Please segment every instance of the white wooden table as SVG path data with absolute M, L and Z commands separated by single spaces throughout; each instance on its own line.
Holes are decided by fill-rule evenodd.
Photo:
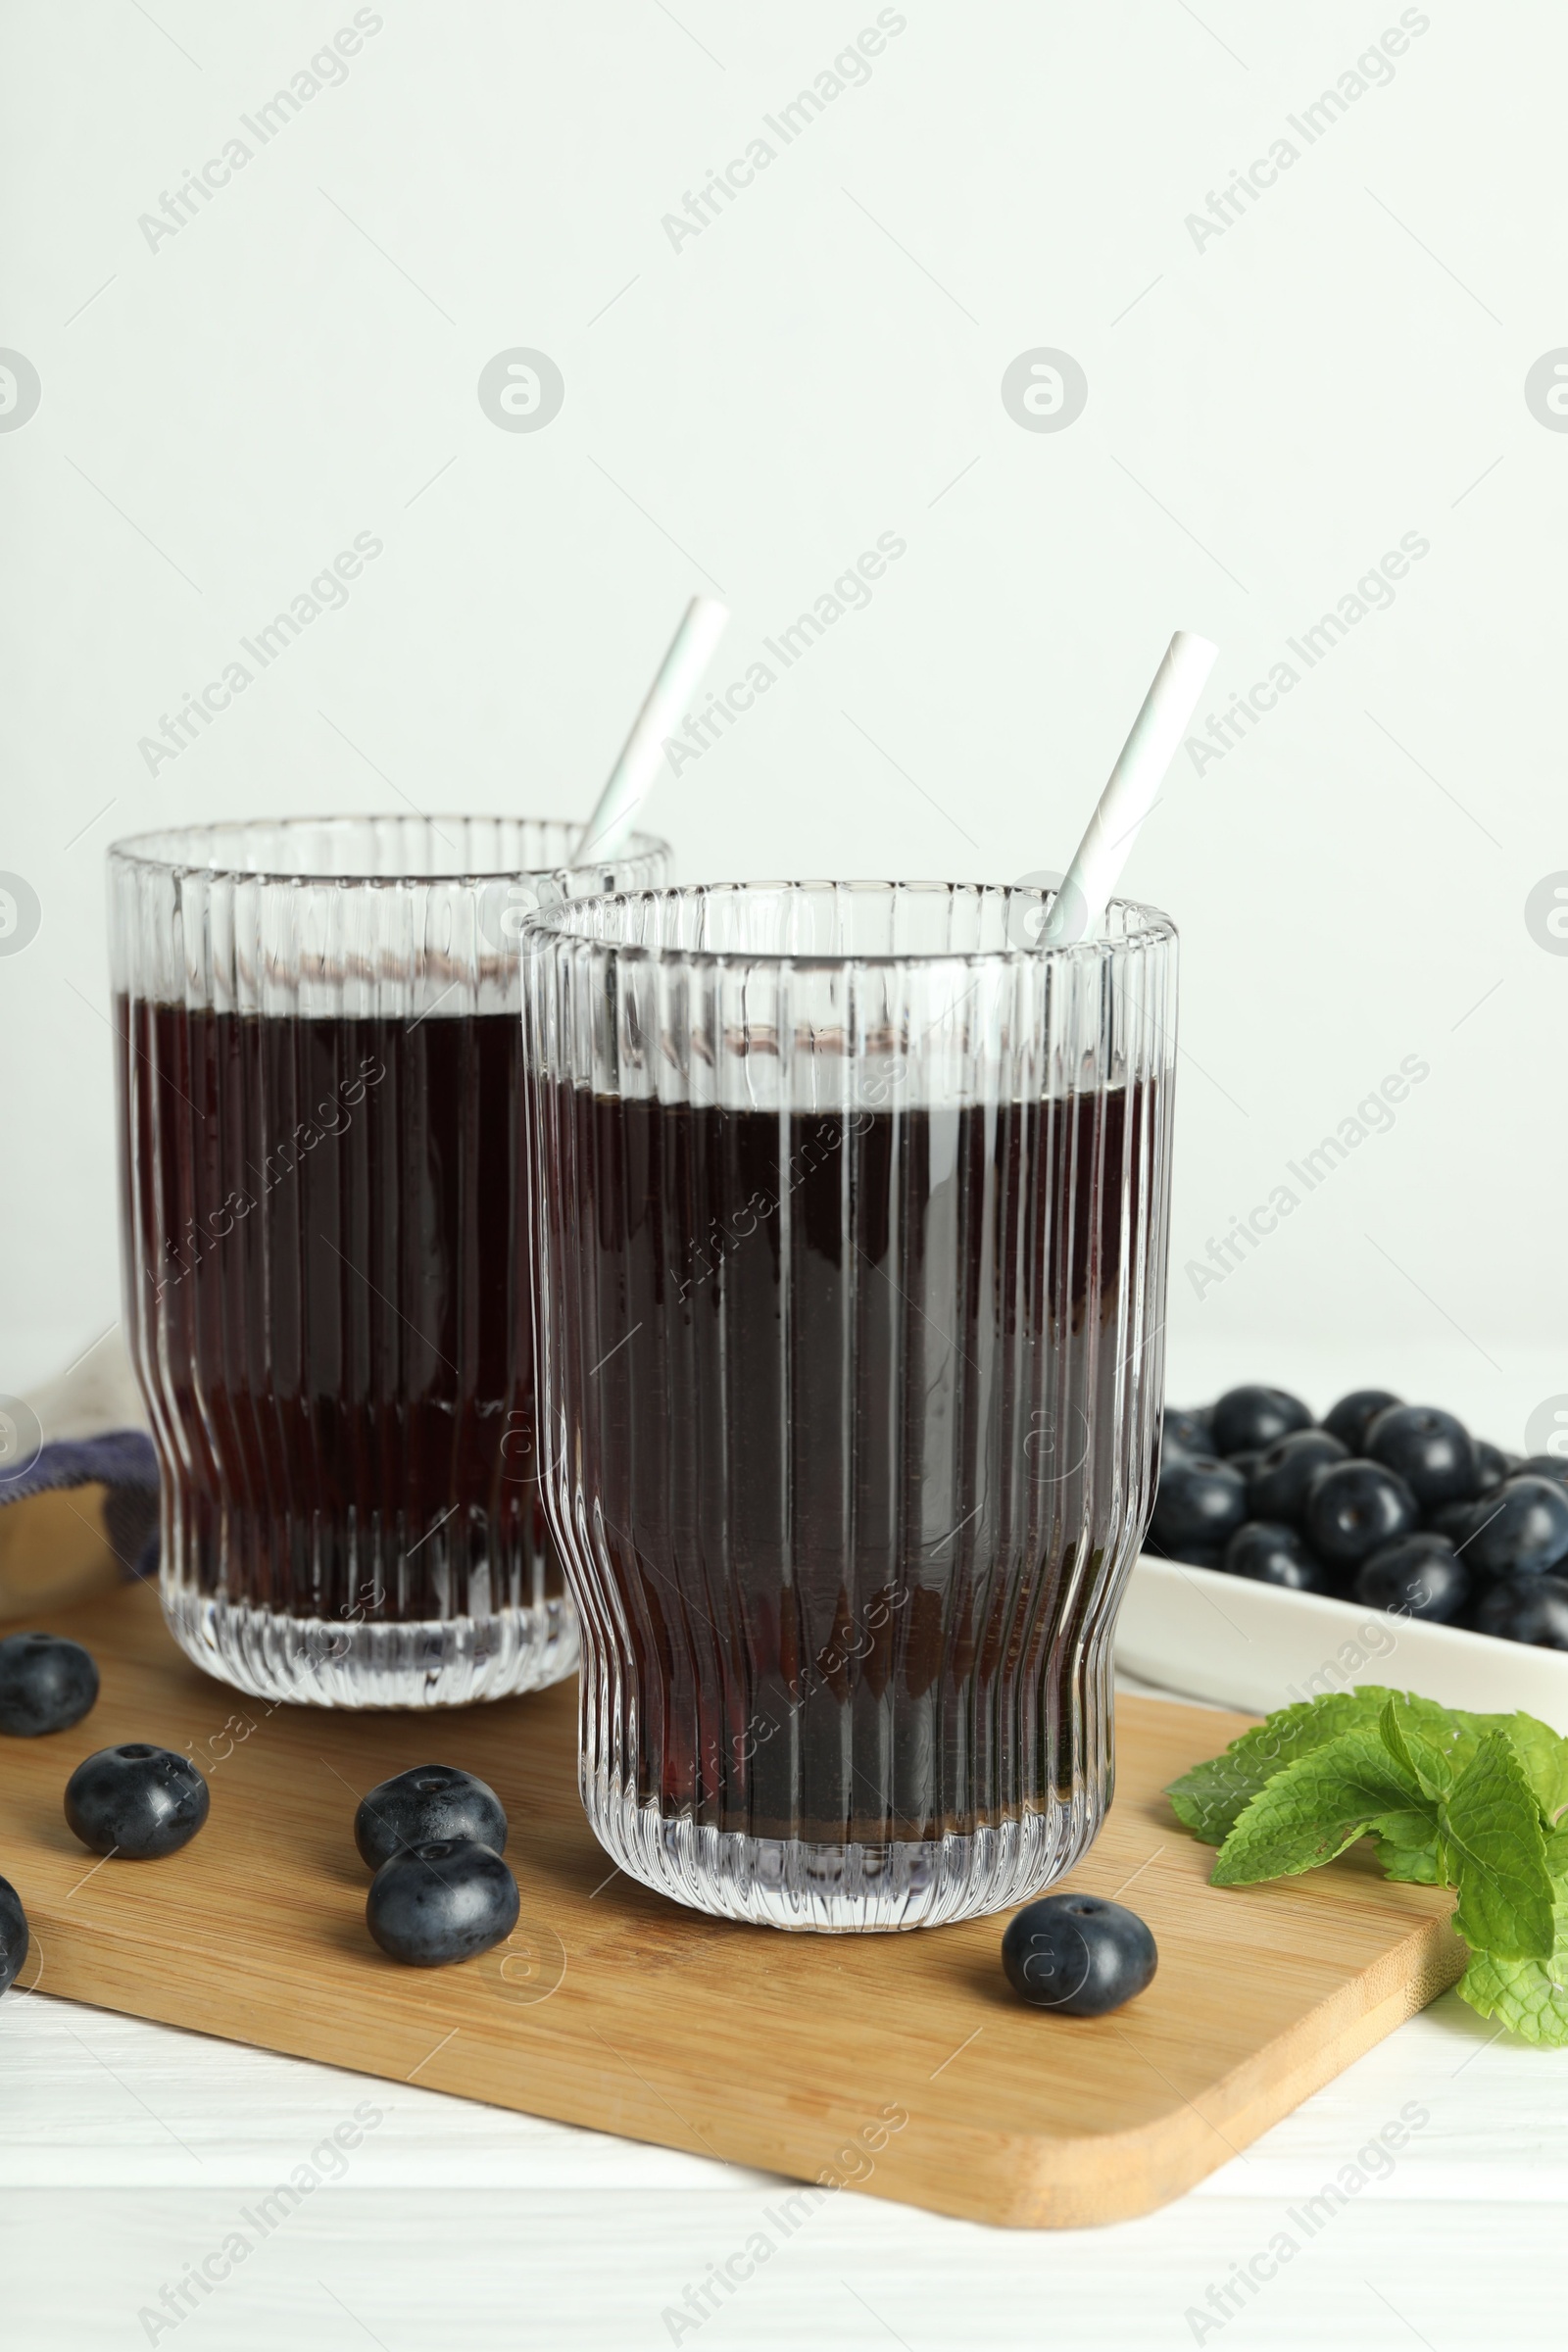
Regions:
M 1191 2344 L 1447 2352 L 1563 2346 L 1568 2188 L 1568 2052 L 1540 2053 L 1494 2033 L 1448 1994 L 1183 2200 L 1145 2220 L 1097 2231 L 1006 2233 L 847 2193 L 813 2216 L 699 2324 L 682 2305 L 687 2291 L 755 2235 L 780 2185 L 770 2177 L 209 2039 L 43 1996 L 11 1994 L 0 2006 L 0 2340 L 9 2352 L 87 2352 L 150 2342 L 277 2352 L 281 2345 L 410 2352 L 575 2345 L 623 2352 L 677 2343 L 837 2352 L 984 2346 L 1132 2352 Z M 1302 2214 L 1387 2123 L 1423 2114 L 1391 2175 Z M 302 2165 L 321 2178 L 293 2210 L 257 2208 Z M 346 2157 L 322 2148 L 359 2109 L 364 2138 Z M 1243 2264 L 1260 2276 L 1255 2287 L 1225 2289 Z

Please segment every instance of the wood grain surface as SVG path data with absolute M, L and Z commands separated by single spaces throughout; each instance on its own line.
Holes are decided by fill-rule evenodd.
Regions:
M 1026 2009 L 1011 1996 L 999 1966 L 1000 1918 L 897 1936 L 786 1936 L 693 1915 L 608 1872 L 575 1794 L 573 1689 L 430 1718 L 269 1708 L 205 1678 L 170 1642 L 151 1591 L 131 1588 L 51 1618 L 98 1656 L 104 1690 L 94 1713 L 68 1734 L 4 1743 L 0 1761 L 0 1870 L 21 1891 L 35 1935 L 24 1981 L 49 1992 L 272 2049 L 794 2176 L 826 2193 L 841 2185 L 960 2216 L 1027 2228 L 1081 2226 L 1144 2213 L 1192 2186 L 1458 1977 L 1464 1956 L 1439 1890 L 1386 1885 L 1361 1855 L 1274 1887 L 1220 1892 L 1205 1885 L 1211 1854 L 1181 1831 L 1160 1792 L 1166 1782 L 1232 1737 L 1246 1719 L 1150 1699 L 1118 1705 L 1118 1794 L 1103 1833 L 1071 1884 L 1134 1903 L 1157 1937 L 1161 1967 L 1147 1994 L 1111 2018 L 1076 2022 Z M 458 1764 L 489 1780 L 508 1808 L 522 1912 L 510 1943 L 459 1969 L 410 1972 L 380 1955 L 363 1924 L 367 1876 L 350 1835 L 357 1796 L 388 1774 L 428 1760 Z M 213 1814 L 193 1845 L 160 1863 L 96 1862 L 65 1828 L 63 1786 L 82 1755 L 131 1738 L 190 1750 L 210 1776 Z M 811 2190 L 780 2191 L 781 2218 L 813 2210 Z

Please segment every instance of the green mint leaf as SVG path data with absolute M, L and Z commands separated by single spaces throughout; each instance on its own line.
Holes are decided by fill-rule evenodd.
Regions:
M 1539 1799 L 1508 1732 L 1489 1731 L 1439 1810 L 1439 1865 L 1444 1879 L 1459 1890 L 1454 1923 L 1474 1950 L 1507 1960 L 1547 1958 L 1553 1949 L 1553 1887 L 1548 1876 Z
M 1424 1797 L 1434 1800 L 1447 1793 L 1456 1778 L 1453 1756 L 1456 1727 L 1446 1716 L 1440 1725 L 1433 1722 L 1429 1712 L 1397 1694 L 1392 1694 L 1379 1715 L 1379 1729 L 1383 1740 L 1397 1763 L 1416 1781 Z
M 1521 1711 L 1509 1714 L 1464 1715 L 1458 1719 L 1477 1744 L 1491 1731 L 1505 1733 L 1519 1755 L 1529 1781 L 1547 1819 L 1552 1820 L 1568 1806 L 1568 1741 L 1539 1720 Z
M 1220 1850 L 1211 1881 L 1215 1886 L 1242 1886 L 1300 1873 L 1330 1861 L 1370 1829 L 1388 1837 L 1397 1848 L 1413 1848 L 1436 1822 L 1436 1807 L 1425 1798 L 1413 1775 L 1390 1753 L 1375 1723 L 1346 1732 L 1277 1771 L 1249 1803 Z
M 1568 1822 L 1545 1832 L 1544 1844 L 1547 1872 L 1554 1882 L 1568 1882 Z M 1560 1889 L 1564 1897 L 1568 1899 L 1568 1886 Z
M 1495 2016 L 1520 2035 L 1543 2046 L 1568 2046 L 1568 1901 L 1559 1901 L 1553 1909 L 1554 1938 L 1550 1957 L 1509 1960 L 1485 1951 L 1474 1952 L 1458 1989 L 1461 1996 L 1484 2017 Z
M 1224 1754 L 1198 1766 L 1169 1786 L 1166 1791 L 1179 1820 L 1205 1843 L 1222 1845 L 1251 1799 L 1284 1767 L 1354 1727 L 1375 1724 L 1391 1692 L 1375 1686 L 1332 1694 L 1275 1711 L 1262 1723 L 1231 1742 Z
M 1377 1858 L 1387 1878 L 1394 1882 L 1432 1885 L 1442 1884 L 1436 1822 L 1423 1815 L 1414 1819 L 1397 1817 L 1386 1818 L 1379 1826 L 1376 1848 Z

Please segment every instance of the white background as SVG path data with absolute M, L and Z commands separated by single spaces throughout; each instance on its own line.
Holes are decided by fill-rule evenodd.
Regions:
M 5 671 L 0 864 L 37 892 L 41 930 L 0 965 L 6 1148 L 0 1153 L 0 1389 L 45 1379 L 110 1328 L 118 1309 L 102 870 L 110 838 L 172 819 L 334 808 L 587 811 L 686 597 L 713 587 L 735 612 L 713 677 L 724 684 L 885 531 L 908 552 L 719 745 L 661 784 L 649 816 L 676 842 L 683 878 L 815 873 L 1006 878 L 1064 860 L 1174 625 L 1221 643 L 1208 710 L 1222 710 L 1409 532 L 1431 551 L 1242 744 L 1202 769 L 1180 758 L 1126 880 L 1176 916 L 1185 942 L 1170 1385 L 1191 1400 L 1244 1376 L 1298 1382 L 1316 1407 L 1359 1380 L 1452 1404 L 1510 1446 L 1564 1371 L 1562 1009 L 1568 966 L 1526 930 L 1526 897 L 1567 862 L 1561 690 L 1568 442 L 1526 408 L 1526 371 L 1568 340 L 1561 126 L 1568 21 L 1541 2 L 1434 3 L 1396 70 L 1309 147 L 1286 126 L 1400 17 L 1377 0 L 920 4 L 883 53 L 704 233 L 674 250 L 661 221 L 875 19 L 871 5 L 382 3 L 360 55 L 177 233 L 151 249 L 138 223 L 354 15 L 302 0 L 14 0 L 4 11 L 2 344 L 38 370 L 38 413 L 0 438 Z M 455 2171 L 431 2123 L 390 2207 L 366 2176 L 225 2318 L 204 2313 L 179 2340 L 278 2340 L 268 2307 L 304 2342 L 447 2346 L 468 2308 L 477 2341 L 656 2343 L 660 2300 L 743 2231 L 753 2184 L 694 2203 L 702 2168 L 670 2157 L 565 2177 L 555 2138 L 518 2174 L 495 2150 Z M 796 2285 L 713 2325 L 704 2341 L 1184 2343 L 1187 2297 L 1268 2235 L 1263 2218 L 1221 2197 L 1105 2238 L 1013 2242 L 846 2200 Z M 1300 2284 L 1226 2328 L 1225 2343 L 1377 2344 L 1475 2342 L 1506 2273 L 1518 2342 L 1549 2341 L 1545 2209 L 1525 2207 L 1509 2161 L 1543 2139 L 1537 2058 L 1491 2050 L 1461 2078 L 1466 2099 L 1505 2062 L 1518 2088 L 1493 2142 L 1456 2091 L 1396 2193 L 1355 2214 Z M 60 2342 L 58 2281 L 96 2247 L 101 2285 L 73 2281 L 79 2342 L 129 2342 L 141 2290 L 202 2248 L 231 2197 L 220 2167 L 198 2208 L 181 2173 L 130 2196 L 143 2155 L 52 2156 L 60 2057 L 41 2047 L 35 2126 L 9 2216 L 30 2232 L 26 2324 Z M 1242 1268 L 1199 1298 L 1182 1268 L 1409 1054 L 1431 1077 Z M 1478 2044 L 1447 2002 L 1394 2068 L 1303 2111 L 1300 2165 L 1237 2175 L 1223 2195 L 1294 2194 Z M 385 553 L 198 741 L 151 775 L 137 744 L 363 531 Z M 188 2121 L 213 2071 L 162 2038 L 78 2061 L 141 2131 L 143 2103 Z M 1002 405 L 1003 370 L 1036 346 L 1070 352 L 1088 375 L 1087 409 L 1062 432 L 1024 431 Z M 565 404 L 540 432 L 500 431 L 475 396 L 484 364 L 518 345 L 554 358 Z M 1199 250 L 1185 219 L 1284 132 L 1303 152 L 1253 209 Z M 459 2251 L 409 2301 L 385 2264 L 422 2232 Z M 260 2094 L 237 2077 L 215 2089 L 209 2160 Z M 56 2138 L 103 2149 L 103 2119 L 74 2093 Z M 363 2319 L 312 2302 L 318 2269 Z M 839 2269 L 875 2308 L 825 2301 Z M 333 2090 L 293 2091 L 307 2133 Z
M 1526 409 L 1526 370 L 1568 338 L 1560 133 L 1568 22 L 1544 5 L 1433 6 L 1393 72 L 1309 147 L 1286 125 L 1399 18 L 1396 6 L 1078 5 L 906 6 L 906 28 L 705 231 L 674 249 L 662 223 L 876 16 L 829 5 L 385 6 L 358 57 L 186 224 L 152 250 L 137 221 L 352 19 L 332 6 L 14 5 L 5 76 L 6 287 L 0 336 L 39 370 L 39 411 L 0 442 L 7 686 L 2 865 L 37 890 L 43 928 L 0 972 L 6 1062 L 0 1387 L 46 1378 L 118 1312 L 102 873 L 109 839 L 171 818 L 310 808 L 588 809 L 686 596 L 719 582 L 735 616 L 712 674 L 724 684 L 885 531 L 908 552 L 720 744 L 660 785 L 650 810 L 689 878 L 810 873 L 1011 876 L 1064 860 L 1174 624 L 1221 643 L 1208 710 L 1250 686 L 1407 531 L 1432 551 L 1243 742 L 1199 774 L 1180 757 L 1127 880 L 1176 916 L 1185 942 L 1170 1386 L 1193 1398 L 1235 1377 L 1297 1379 L 1321 1410 L 1335 1366 L 1455 1405 L 1508 1446 L 1562 1377 L 1560 1200 L 1568 1113 L 1557 1070 L 1568 964 L 1526 932 L 1527 893 L 1567 861 L 1560 686 L 1568 441 Z M 1432 1077 L 1242 1268 L 1199 1298 L 1182 1269 L 1409 1054 Z M 182 755 L 151 774 L 137 745 L 363 530 L 384 555 Z M 564 374 L 564 407 L 540 432 L 500 431 L 475 396 L 484 363 L 515 345 L 543 349 Z M 1024 431 L 1002 406 L 1003 369 L 1040 345 L 1079 359 L 1090 399 L 1066 431 Z M 1185 219 L 1283 132 L 1302 153 L 1244 218 L 1198 249 Z

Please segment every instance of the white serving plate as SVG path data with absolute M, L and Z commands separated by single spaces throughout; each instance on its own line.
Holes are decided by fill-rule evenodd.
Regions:
M 1116 1666 L 1150 1684 L 1260 1714 L 1327 1691 L 1371 1683 L 1418 1692 L 1439 1702 L 1479 1712 L 1527 1711 L 1568 1736 L 1568 1654 L 1516 1643 L 1145 1555 L 1134 1567 L 1116 1628 Z

